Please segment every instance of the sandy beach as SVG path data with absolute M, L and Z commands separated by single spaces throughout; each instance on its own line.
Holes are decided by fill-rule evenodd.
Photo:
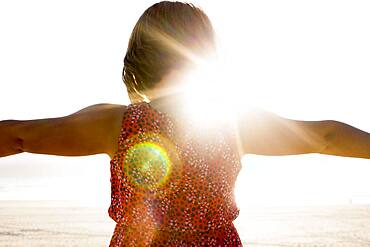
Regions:
M 235 223 L 245 246 L 254 247 L 359 247 L 370 246 L 370 205 L 348 205 L 343 206 L 297 207 L 257 207 L 242 209 L 240 216 Z M 64 247 L 77 246 L 81 247 L 108 246 L 115 222 L 108 217 L 107 208 L 81 207 L 72 203 L 65 205 L 55 202 L 40 201 L 36 202 L 14 201 L 0 201 L 0 247 L 22 247 L 26 246 L 33 247 Z

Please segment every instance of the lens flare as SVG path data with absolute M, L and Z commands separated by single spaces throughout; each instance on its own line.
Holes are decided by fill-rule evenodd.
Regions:
M 176 176 L 181 172 L 181 166 L 175 145 L 166 138 L 161 135 L 154 133 L 141 133 L 141 134 L 131 137 L 129 141 L 132 145 L 128 149 L 125 155 L 123 169 L 131 183 L 141 188 L 152 190 L 161 187 L 168 182 L 171 175 Z

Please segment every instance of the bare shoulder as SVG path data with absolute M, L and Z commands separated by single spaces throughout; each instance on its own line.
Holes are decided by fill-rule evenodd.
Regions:
M 101 103 L 99 104 L 91 105 L 76 112 L 70 115 L 79 116 L 76 118 L 85 118 L 90 120 L 94 119 L 96 120 L 91 122 L 100 123 L 97 125 L 90 125 L 91 129 L 90 133 L 95 132 L 103 133 L 104 136 L 100 137 L 105 139 L 106 147 L 106 152 L 112 159 L 117 149 L 119 136 L 121 128 L 122 120 L 128 106 L 117 104 Z M 99 130 L 96 129 L 99 128 Z
M 118 115 L 123 116 L 124 113 L 127 107 L 128 106 L 118 104 L 102 103 L 98 104 L 95 104 L 84 108 L 72 114 L 98 114 L 98 115 L 102 114 L 113 117 Z
M 116 104 L 100 103 L 102 104 L 97 104 L 89 106 L 78 111 L 68 116 L 68 117 L 80 119 L 87 119 L 89 120 L 94 119 L 98 120 L 102 124 L 101 127 L 107 129 L 115 129 L 120 128 L 121 122 L 123 116 L 126 111 L 127 106 L 123 105 Z

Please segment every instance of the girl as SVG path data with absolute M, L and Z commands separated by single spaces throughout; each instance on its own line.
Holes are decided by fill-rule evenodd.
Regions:
M 111 218 L 117 223 L 109 246 L 241 246 L 241 242 L 232 222 L 238 215 L 233 192 L 234 184 L 240 168 L 240 157 L 245 154 L 282 155 L 317 153 L 349 157 L 370 158 L 370 134 L 338 121 L 299 121 L 286 119 L 265 111 L 236 112 L 231 122 L 215 101 L 212 105 L 200 105 L 207 119 L 214 110 L 218 111 L 217 122 L 203 122 L 199 125 L 197 119 L 189 113 L 188 104 L 192 101 L 183 90 L 187 84 L 187 74 L 216 53 L 213 28 L 207 16 L 199 9 L 190 4 L 166 1 L 155 4 L 146 10 L 137 22 L 132 33 L 124 61 L 123 78 L 132 104 L 127 106 L 104 104 L 93 105 L 65 117 L 24 121 L 9 120 L 0 122 L 0 157 L 23 152 L 69 156 L 78 156 L 105 153 L 111 157 L 111 204 L 108 211 Z

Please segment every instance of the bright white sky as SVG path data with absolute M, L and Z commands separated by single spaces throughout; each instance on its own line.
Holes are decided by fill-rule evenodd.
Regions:
M 220 55 L 226 63 L 225 67 L 230 78 L 236 85 L 236 91 L 241 92 L 246 101 L 262 107 L 289 118 L 307 120 L 337 119 L 370 132 L 369 99 L 370 67 L 370 5 L 369 1 L 347 0 L 275 1 L 271 0 L 245 1 L 231 1 L 194 1 L 207 12 L 214 24 L 220 43 Z M 0 2 L 0 84 L 0 119 L 28 119 L 63 116 L 92 104 L 105 102 L 127 104 L 128 100 L 121 78 L 122 62 L 129 36 L 134 24 L 143 11 L 156 1 L 89 1 L 85 0 L 41 1 L 14 0 Z M 300 204 L 345 203 L 352 197 L 356 203 L 370 198 L 370 161 L 366 160 L 315 155 L 276 157 L 244 156 L 243 170 L 239 177 L 236 193 L 241 206 L 256 204 Z M 106 207 L 110 201 L 109 158 L 103 155 L 75 158 L 23 154 L 0 159 L 0 199 L 57 199 L 90 201 Z

